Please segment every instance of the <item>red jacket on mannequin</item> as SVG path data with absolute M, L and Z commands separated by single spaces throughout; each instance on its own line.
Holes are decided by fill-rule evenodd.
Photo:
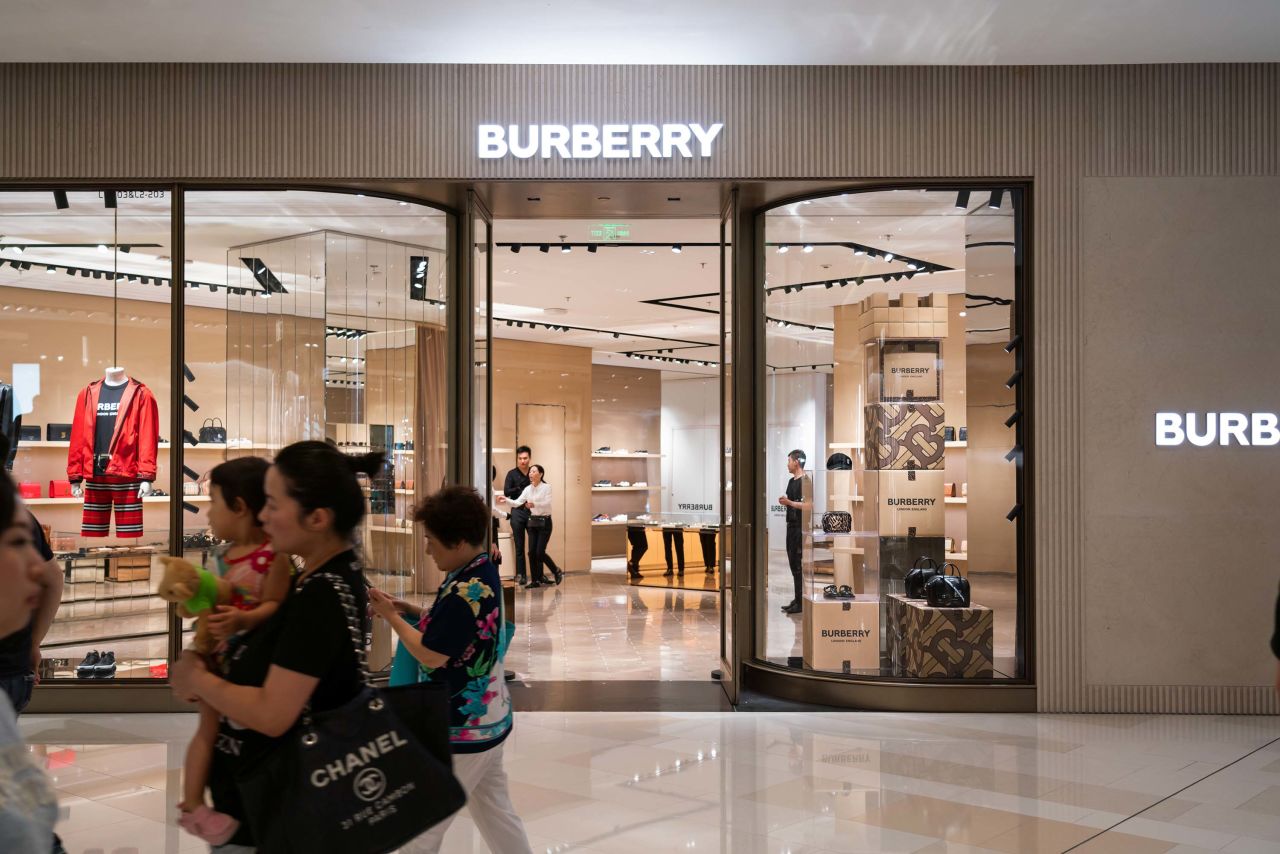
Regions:
M 149 387 L 130 377 L 122 396 L 109 449 L 95 449 L 95 431 L 99 394 L 104 380 L 93 381 L 79 393 L 73 417 L 67 467 L 68 479 L 74 483 L 94 477 L 94 453 L 111 453 L 111 461 L 103 474 L 131 480 L 152 481 L 156 479 L 159 417 L 157 403 Z

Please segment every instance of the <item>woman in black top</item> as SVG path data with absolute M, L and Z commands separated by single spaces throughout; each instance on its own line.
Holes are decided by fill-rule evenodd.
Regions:
M 292 444 L 281 451 L 265 477 L 266 505 L 260 517 L 275 550 L 300 558 L 303 568 L 294 580 L 293 591 L 273 618 L 247 634 L 224 660 L 221 674 L 210 672 L 204 660 L 188 649 L 173 669 L 172 686 L 177 697 L 205 702 L 221 715 L 210 784 L 215 809 L 242 821 L 229 846 L 254 845 L 235 783 L 235 772 L 258 759 L 295 725 L 308 701 L 315 712 L 341 707 L 362 689 L 362 677 L 347 625 L 347 615 L 332 585 L 323 578 L 304 584 L 313 573 L 332 573 L 344 578 L 357 599 L 357 614 L 367 613 L 367 592 L 351 536 L 365 514 L 365 498 L 356 474 L 375 475 L 385 462 L 380 452 L 352 458 L 326 443 L 310 441 Z

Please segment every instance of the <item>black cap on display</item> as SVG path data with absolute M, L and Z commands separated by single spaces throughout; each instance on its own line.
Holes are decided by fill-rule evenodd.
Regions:
M 852 470 L 853 466 L 851 458 L 847 455 L 843 453 L 835 453 L 828 457 L 826 465 L 826 469 L 830 471 L 839 471 Z

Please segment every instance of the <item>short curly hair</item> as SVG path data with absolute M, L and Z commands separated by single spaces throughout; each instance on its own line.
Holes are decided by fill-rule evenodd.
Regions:
M 429 534 L 443 545 L 450 548 L 464 542 L 470 545 L 482 546 L 489 528 L 490 512 L 484 501 L 476 490 L 463 486 L 447 486 L 423 499 L 414 511 L 414 520 L 423 525 Z

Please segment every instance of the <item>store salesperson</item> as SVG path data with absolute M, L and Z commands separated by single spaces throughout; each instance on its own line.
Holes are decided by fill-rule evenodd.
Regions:
M 513 507 L 510 514 L 517 583 L 524 585 L 528 583 L 528 576 L 526 572 L 526 534 L 530 512 L 526 506 Z M 516 448 L 516 467 L 508 472 L 505 478 L 503 492 L 506 498 L 512 501 L 518 500 L 523 490 L 531 484 L 529 473 L 531 457 L 531 448 L 525 444 Z M 550 570 L 553 577 L 561 577 L 561 571 L 549 554 L 544 556 L 546 570 Z M 534 571 L 534 577 L 542 577 L 542 571 Z
M 786 549 L 790 570 L 793 577 L 794 599 L 781 609 L 787 614 L 796 614 L 802 612 L 802 562 L 804 531 L 810 525 L 812 502 L 807 496 L 812 496 L 812 491 L 808 476 L 803 472 L 807 457 L 803 451 L 796 449 L 787 454 L 787 465 L 790 478 L 787 483 L 785 493 L 778 501 L 785 508 L 786 520 Z

